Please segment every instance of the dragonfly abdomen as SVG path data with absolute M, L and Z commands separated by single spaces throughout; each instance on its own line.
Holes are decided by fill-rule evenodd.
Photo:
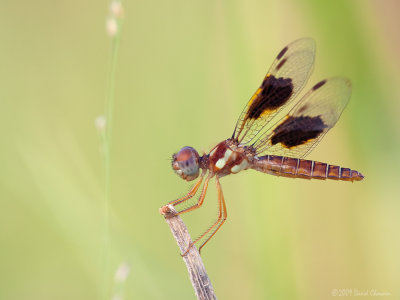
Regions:
M 276 176 L 280 176 L 296 178 L 315 179 L 319 179 L 323 180 L 328 179 L 348 181 L 361 181 L 364 177 L 362 174 L 355 170 L 350 169 L 315 161 L 281 156 L 267 155 L 265 156 L 259 157 L 253 161 L 251 168 L 261 172 L 271 174 Z

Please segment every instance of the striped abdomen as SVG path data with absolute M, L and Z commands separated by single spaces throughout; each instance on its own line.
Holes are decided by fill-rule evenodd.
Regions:
M 255 159 L 252 164 L 251 168 L 266 173 L 278 176 L 292 177 L 295 178 L 318 179 L 328 179 L 350 181 L 361 181 L 364 177 L 360 172 L 347 168 L 331 165 L 325 163 L 302 159 L 270 155 L 266 155 Z

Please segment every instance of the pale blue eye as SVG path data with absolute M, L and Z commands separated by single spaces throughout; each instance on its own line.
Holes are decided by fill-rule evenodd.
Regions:
M 178 164 L 183 173 L 187 175 L 193 175 L 197 173 L 199 169 L 199 167 L 195 157 L 191 156 L 190 158 L 184 161 L 182 161 L 178 162 Z

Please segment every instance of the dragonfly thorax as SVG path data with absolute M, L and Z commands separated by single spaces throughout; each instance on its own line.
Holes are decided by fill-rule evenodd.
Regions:
M 250 157 L 255 154 L 250 151 L 251 149 L 240 146 L 236 140 L 229 139 L 220 143 L 216 146 L 212 150 L 209 155 L 209 169 L 220 177 L 225 176 L 229 174 L 234 174 L 246 169 L 249 167 L 249 161 Z
M 200 158 L 198 152 L 192 147 L 187 146 L 182 148 L 179 152 L 173 155 L 172 163 L 172 167 L 177 174 L 186 181 L 190 181 L 196 179 L 199 175 L 199 162 Z

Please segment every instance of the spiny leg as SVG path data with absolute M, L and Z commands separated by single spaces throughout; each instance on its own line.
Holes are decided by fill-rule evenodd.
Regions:
M 197 202 L 193 205 L 187 208 L 177 212 L 177 215 L 185 213 L 196 209 L 201 207 L 204 201 L 204 200 L 208 186 L 209 181 L 211 177 L 209 176 L 206 177 L 201 194 Z
M 225 221 L 227 217 L 227 213 L 225 201 L 223 195 L 221 186 L 218 177 L 216 177 L 216 181 L 218 196 L 218 204 L 219 208 L 217 221 L 200 236 L 194 241 L 193 242 L 189 244 L 188 249 L 181 256 L 185 256 L 193 245 L 200 240 L 210 232 L 212 231 L 211 235 L 205 240 L 199 248 L 199 253 L 204 246 L 214 235 L 219 229 Z M 212 232 L 213 229 L 215 227 L 217 228 L 213 231 Z
M 216 183 L 218 196 L 219 208 L 219 212 L 218 219 L 209 230 L 208 230 L 201 236 L 205 236 L 208 232 L 210 232 L 213 227 L 217 226 L 215 230 L 212 233 L 202 244 L 199 248 L 199 253 L 201 250 L 205 245 L 215 234 L 220 228 L 226 220 L 227 218 L 227 211 L 225 202 L 222 190 L 218 177 L 216 177 Z
M 199 179 L 196 183 L 190 190 L 187 195 L 173 201 L 169 202 L 169 204 L 175 206 L 190 199 L 191 198 L 196 194 L 198 190 L 201 185 L 203 179 L 206 172 L 204 171 L 202 171 L 202 173 Z

